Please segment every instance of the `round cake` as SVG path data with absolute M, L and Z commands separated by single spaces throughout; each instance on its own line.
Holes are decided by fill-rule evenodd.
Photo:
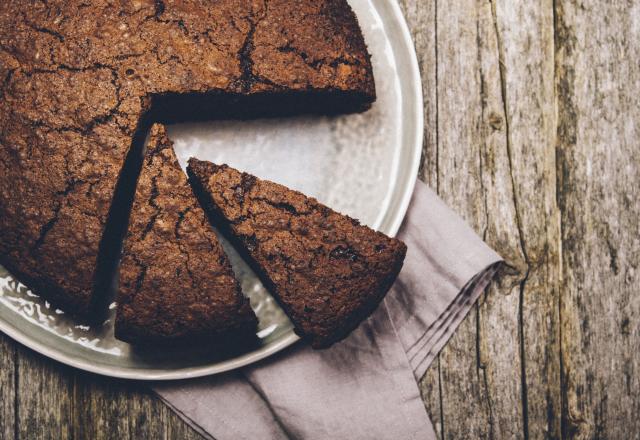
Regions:
M 0 207 L 0 263 L 25 284 L 63 310 L 89 322 L 104 308 L 105 293 L 115 271 L 140 164 L 139 159 L 147 133 L 153 123 L 208 118 L 237 118 L 304 113 L 341 113 L 367 110 L 376 97 L 370 59 L 356 18 L 345 0 L 173 0 L 60 0 L 38 1 L 15 0 L 0 2 Z

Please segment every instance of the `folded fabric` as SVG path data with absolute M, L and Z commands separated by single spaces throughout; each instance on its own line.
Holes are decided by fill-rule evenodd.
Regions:
M 261 362 L 227 374 L 185 381 L 154 384 L 153 389 L 167 404 L 206 438 L 227 439 L 435 439 L 435 435 L 419 392 L 417 382 L 494 276 L 501 260 L 480 238 L 423 183 L 418 182 L 406 217 L 398 236 L 408 245 L 408 251 L 402 273 L 377 311 L 344 341 L 327 350 L 315 351 L 302 343 Z

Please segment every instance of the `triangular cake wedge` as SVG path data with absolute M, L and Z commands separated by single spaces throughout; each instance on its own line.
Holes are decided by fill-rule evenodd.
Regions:
M 173 341 L 211 341 L 221 338 L 248 337 L 255 333 L 257 320 L 234 275 L 230 263 L 197 201 L 177 160 L 171 142 L 166 136 L 163 125 L 154 125 L 151 131 L 141 172 L 137 186 L 121 263 L 115 330 L 116 338 L 132 343 L 169 343 Z
M 194 190 L 205 210 L 214 221 L 223 225 L 293 322 L 297 333 L 311 342 L 313 348 L 325 348 L 345 337 L 373 312 L 395 280 L 402 266 L 406 251 L 405 243 L 361 225 L 358 221 L 329 209 L 314 199 L 275 183 L 263 180 L 224 165 L 220 166 L 191 158 L 187 171 Z

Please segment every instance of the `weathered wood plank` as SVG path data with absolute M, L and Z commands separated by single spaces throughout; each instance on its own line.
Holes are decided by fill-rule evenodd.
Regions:
M 483 36 L 495 34 L 490 5 L 469 1 L 448 2 L 446 6 L 435 2 L 405 2 L 405 9 L 417 15 L 433 15 L 436 23 L 435 51 L 418 52 L 423 65 L 436 66 L 436 119 L 426 119 L 426 131 L 435 133 L 436 144 L 427 148 L 436 150 L 425 155 L 425 160 L 437 160 L 436 164 L 429 164 L 423 169 L 432 176 L 425 178 L 450 205 L 465 217 L 481 233 L 488 231 L 489 215 L 484 186 L 482 155 L 488 150 L 500 150 L 498 156 L 502 165 L 501 182 L 508 182 L 506 150 L 494 132 L 486 129 L 489 113 L 496 120 L 502 112 L 496 39 L 492 39 L 493 51 L 482 40 Z M 497 425 L 503 424 L 518 430 L 520 406 L 517 398 L 520 393 L 518 380 L 505 381 L 502 390 L 489 389 L 486 360 L 481 356 L 480 317 L 476 308 L 462 325 L 439 359 L 438 374 L 427 374 L 422 383 L 423 393 L 428 394 L 430 390 L 438 390 L 441 395 L 435 408 L 431 399 L 427 401 L 428 410 L 441 438 L 461 438 L 465 437 L 486 438 L 495 433 Z M 510 346 L 505 352 L 515 356 L 515 363 L 510 361 L 507 365 L 509 372 L 505 377 L 518 378 L 517 313 L 517 295 L 510 295 L 508 304 L 503 304 L 513 312 L 506 322 L 501 323 L 504 332 L 514 337 L 504 339 Z M 425 37 L 419 24 L 430 20 L 425 18 L 419 20 L 410 18 L 408 23 L 412 26 L 417 48 L 428 45 L 421 43 L 422 38 L 431 39 L 428 29 Z M 514 215 L 511 215 L 512 224 L 507 228 L 515 232 Z M 485 89 L 487 81 L 491 82 L 492 94 Z M 496 414 L 505 419 L 505 424 L 495 420 Z M 506 205 L 512 207 L 510 193 L 506 199 Z M 514 241 L 508 249 L 519 249 Z M 493 61 L 493 76 L 486 71 L 491 67 Z
M 514 202 L 500 73 L 498 40 L 490 2 L 455 1 L 438 9 L 438 133 L 439 146 L 438 178 L 440 195 L 516 268 L 524 266 L 518 239 L 519 233 Z M 444 419 L 444 438 L 509 438 L 524 431 L 521 398 L 519 327 L 518 315 L 520 271 L 499 290 L 493 290 L 460 328 L 447 349 L 440 356 L 441 383 Z
M 493 4 L 493 8 L 499 54 L 503 101 L 505 106 L 507 143 L 514 190 L 514 204 L 517 210 L 518 235 L 525 265 L 519 270 L 526 275 L 521 279 L 519 295 L 520 349 L 524 438 L 560 438 L 560 420 L 561 400 L 560 381 L 559 286 L 560 274 L 559 255 L 560 245 L 559 212 L 556 201 L 555 117 L 553 1 L 547 0 L 537 2 L 497 0 Z
M 16 438 L 21 439 L 57 438 L 64 439 L 73 438 L 73 369 L 47 359 L 27 349 L 20 347 L 18 351 L 16 366 L 17 371 L 16 396 Z
M 15 425 L 15 360 L 16 352 L 15 344 L 7 337 L 0 333 L 0 438 L 7 439 L 14 437 Z
M 438 430 L 443 438 L 486 437 L 559 437 L 560 421 L 553 416 L 560 409 L 558 312 L 558 235 L 555 195 L 553 61 L 553 7 L 551 2 L 448 2 L 444 5 L 433 2 L 403 1 L 423 67 L 428 64 L 437 65 L 436 119 L 426 119 L 427 130 L 436 131 L 436 152 L 424 155 L 426 161 L 437 159 L 437 164 L 424 166 L 429 183 L 437 182 L 440 195 L 469 221 L 484 238 L 507 258 L 514 269 L 463 324 L 440 358 L 439 374 L 429 375 L 421 382 L 425 392 L 441 389 L 443 394 L 436 402 L 442 406 L 427 403 L 432 419 L 437 420 L 442 408 L 444 431 Z M 420 26 L 431 21 L 429 15 L 436 16 L 436 35 Z M 432 39 L 437 42 L 434 50 L 429 50 Z
M 565 438 L 640 439 L 640 377 L 640 329 L 638 322 L 640 315 L 640 189 L 640 107 L 637 100 L 640 95 L 640 3 L 636 1 L 582 2 L 558 0 L 556 14 L 556 84 L 558 95 L 558 119 L 559 203 L 562 215 L 562 239 L 563 293 L 561 301 L 563 381 L 564 388 L 563 431 Z
M 75 399 L 76 421 L 75 438 L 82 439 L 170 439 L 176 438 L 196 440 L 202 438 L 148 391 L 144 383 L 111 379 L 87 373 L 78 373 L 75 385 Z
M 437 191 L 438 187 L 438 175 L 437 171 L 438 161 L 438 113 L 437 108 L 438 100 L 437 75 L 437 49 L 436 34 L 437 30 L 436 9 L 437 0 L 400 0 L 399 4 L 403 12 L 413 38 L 421 76 L 424 106 L 425 126 L 423 144 L 423 154 L 419 173 L 421 178 Z
M 199 440 L 203 438 L 185 423 L 165 405 L 148 391 L 144 383 L 116 380 L 78 371 L 53 362 L 24 348 L 18 347 L 4 336 L 0 336 L 0 390 L 3 397 L 0 401 L 0 438 L 34 439 L 45 438 L 88 439 L 138 439 L 142 438 Z
M 75 411 L 74 418 L 75 422 L 74 437 L 78 439 L 93 439 L 97 440 L 114 438 L 123 439 L 130 439 L 129 420 L 135 418 L 137 414 L 129 412 L 128 404 L 131 392 L 119 381 L 83 372 L 77 372 L 74 385 L 74 407 Z

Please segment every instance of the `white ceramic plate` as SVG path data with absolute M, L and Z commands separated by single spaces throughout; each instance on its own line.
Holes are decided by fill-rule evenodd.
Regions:
M 423 126 L 421 82 L 412 41 L 400 9 L 394 0 L 349 0 L 357 15 L 373 58 L 378 99 L 371 110 L 363 114 L 334 117 L 306 117 L 243 122 L 227 121 L 174 125 L 168 129 L 182 165 L 192 156 L 229 165 L 286 185 L 313 196 L 329 206 L 390 235 L 397 233 L 406 211 L 414 185 L 421 155 Z M 61 311 L 55 309 L 15 280 L 0 265 L 0 330 L 21 343 L 57 361 L 92 372 L 115 377 L 152 380 L 179 379 L 215 374 L 244 366 L 274 354 L 297 341 L 290 322 L 235 251 L 224 243 L 231 257 L 234 269 L 259 318 L 259 337 L 262 344 L 256 349 L 231 358 L 221 359 L 205 347 L 148 353 L 136 351 L 113 337 L 113 316 L 103 325 L 92 328 L 78 325 Z

